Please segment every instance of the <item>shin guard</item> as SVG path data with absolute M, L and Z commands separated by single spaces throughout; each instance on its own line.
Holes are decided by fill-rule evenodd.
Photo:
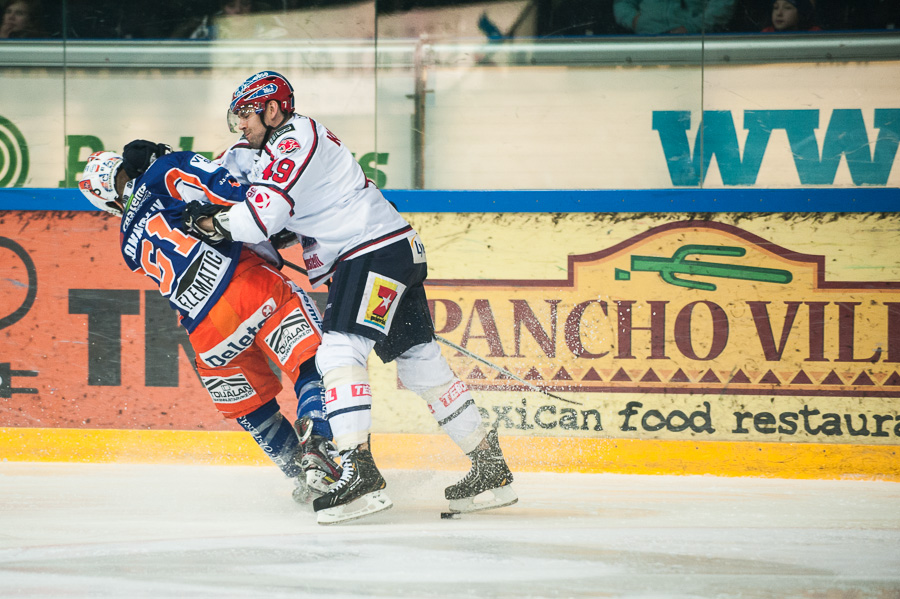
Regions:
M 327 417 L 333 436 L 333 440 L 338 450 L 342 452 L 354 448 L 367 441 L 371 427 L 371 405 L 372 399 L 367 370 L 356 366 L 342 366 L 323 373 L 323 381 L 326 389 L 325 404 Z
M 455 377 L 448 383 L 424 391 L 419 394 L 428 404 L 431 412 L 441 427 L 462 450 L 467 454 L 473 451 L 485 437 L 486 432 L 481 416 L 470 392 L 464 382 Z
M 305 364 L 301 367 L 301 373 L 294 386 L 295 393 L 298 399 L 297 410 L 297 421 L 306 416 L 313 422 L 312 434 L 332 440 L 332 432 L 325 413 L 325 391 L 319 375 L 315 368 L 314 362 L 310 361 L 309 365 Z
M 248 414 L 237 418 L 237 423 L 251 434 L 253 438 L 266 454 L 282 471 L 285 475 L 291 478 L 296 477 L 301 471 L 299 460 L 295 459 L 300 447 L 299 441 L 291 423 L 281 413 L 277 400 L 273 399 Z

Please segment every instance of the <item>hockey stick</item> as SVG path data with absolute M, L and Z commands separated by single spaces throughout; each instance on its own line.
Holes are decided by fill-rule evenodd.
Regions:
M 502 374 L 525 385 L 533 391 L 539 392 L 560 401 L 577 405 L 583 405 L 579 402 L 563 398 L 557 395 L 551 393 L 514 374 L 506 369 L 489 361 L 466 349 L 436 334 L 435 335 L 436 340 L 456 350 L 470 358 L 488 366 Z
M 533 391 L 541 393 L 560 401 L 577 405 L 583 405 L 576 401 L 567 399 L 551 393 L 516 375 L 508 370 L 481 357 L 467 349 L 435 334 L 436 340 L 467 356 L 468 357 L 488 366 L 507 377 L 523 384 Z M 282 258 L 284 265 L 296 271 L 308 276 L 307 270 Z
M 282 256 L 282 261 L 284 265 L 308 277 L 308 272 L 305 268 L 298 266 L 298 265 L 286 260 Z

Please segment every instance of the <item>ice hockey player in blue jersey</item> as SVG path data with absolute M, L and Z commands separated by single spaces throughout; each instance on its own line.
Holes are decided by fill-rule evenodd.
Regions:
M 331 432 L 324 415 L 323 391 L 314 360 L 321 338 L 321 318 L 312 299 L 270 264 L 277 251 L 261 256 L 244 244 L 227 241 L 210 245 L 180 230 L 185 200 L 198 200 L 230 205 L 242 201 L 243 188 L 229 173 L 202 156 L 191 152 L 169 152 L 168 146 L 138 140 L 126 146 L 124 157 L 108 151 L 91 155 L 79 187 L 95 206 L 121 217 L 122 254 L 128 268 L 151 277 L 178 314 L 196 354 L 195 362 L 202 380 L 220 413 L 241 425 L 288 477 L 298 481 L 293 496 L 301 504 L 326 491 L 341 472 L 332 459 Z M 298 400 L 298 417 L 293 427 L 283 415 L 275 397 L 282 385 L 269 366 L 269 359 L 291 377 Z

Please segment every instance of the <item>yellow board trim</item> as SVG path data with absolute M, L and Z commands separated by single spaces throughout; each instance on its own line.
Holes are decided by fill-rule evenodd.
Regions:
M 820 479 L 852 479 L 900 481 L 900 446 L 889 445 L 817 444 L 563 438 L 503 436 L 500 441 L 513 472 L 558 472 L 672 475 L 701 475 Z M 249 436 L 242 432 L 37 428 L 0 428 L 0 461 L 157 463 L 211 465 L 267 465 L 271 463 Z M 469 463 L 450 439 L 443 435 L 375 434 L 372 438 L 373 453 L 382 469 L 419 469 L 466 470 Z

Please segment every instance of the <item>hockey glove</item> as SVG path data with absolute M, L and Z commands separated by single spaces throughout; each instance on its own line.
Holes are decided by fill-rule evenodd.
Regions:
M 135 140 L 125 145 L 123 152 L 123 167 L 127 175 L 133 179 L 143 174 L 155 160 L 162 156 L 172 152 L 172 148 L 165 144 L 152 142 L 145 140 Z
M 299 236 L 295 233 L 284 228 L 283 230 L 271 236 L 270 240 L 273 246 L 277 250 L 285 249 L 294 245 L 300 242 Z
M 227 207 L 209 203 L 203 203 L 196 201 L 186 203 L 182 216 L 182 220 L 185 230 L 208 243 L 216 243 L 225 239 L 232 239 L 228 223 L 229 216 Z M 207 218 L 209 218 L 214 231 L 208 231 L 200 227 L 198 222 Z

